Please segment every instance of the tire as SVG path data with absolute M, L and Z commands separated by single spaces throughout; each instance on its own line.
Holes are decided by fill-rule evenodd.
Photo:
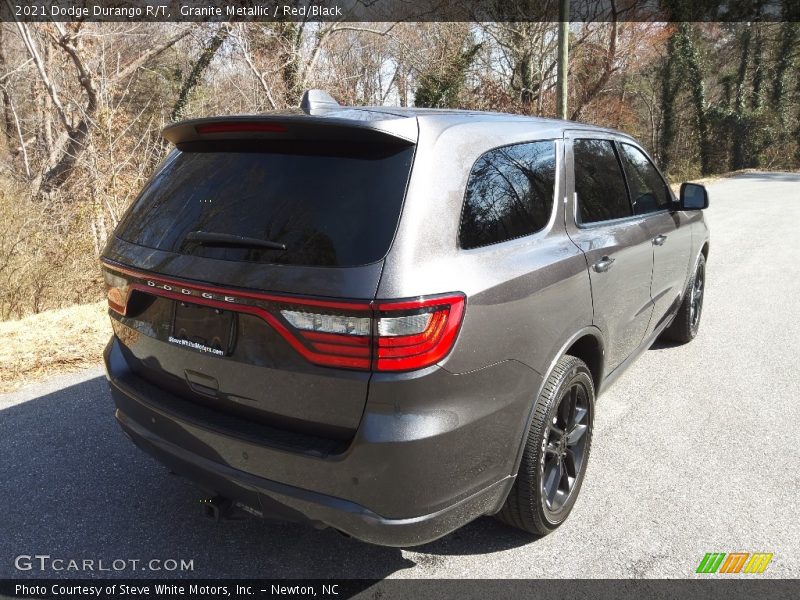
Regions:
M 695 271 L 691 278 L 685 291 L 683 300 L 674 320 L 661 336 L 662 339 L 683 343 L 688 343 L 696 337 L 699 330 L 701 320 L 706 279 L 705 274 L 705 257 L 700 253 Z
M 563 356 L 557 363 L 536 403 L 516 480 L 503 506 L 496 516 L 502 522 L 532 534 L 545 535 L 553 531 L 566 520 L 579 493 L 590 454 L 595 395 L 591 373 L 584 362 L 574 356 Z M 566 436 L 559 435 L 565 430 Z M 573 434 L 568 433 L 573 426 Z M 569 442 L 574 436 L 574 443 Z

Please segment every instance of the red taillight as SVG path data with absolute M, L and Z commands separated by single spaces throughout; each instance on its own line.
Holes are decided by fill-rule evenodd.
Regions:
M 383 302 L 377 304 L 376 350 L 375 369 L 379 371 L 402 371 L 419 369 L 434 364 L 444 358 L 451 350 L 461 325 L 464 309 L 464 295 L 457 294 L 430 298 L 423 298 L 415 301 Z
M 287 127 L 279 123 L 269 122 L 247 121 L 222 121 L 224 122 L 200 124 L 195 126 L 195 130 L 198 134 L 229 133 L 282 133 L 287 131 Z
M 302 355 L 311 362 L 319 365 L 369 370 L 371 363 L 371 308 L 369 304 L 351 304 L 334 302 L 328 303 L 317 301 L 312 304 L 294 304 L 282 307 L 277 311 L 283 319 L 272 324 L 280 334 Z
M 277 329 L 304 357 L 315 364 L 378 371 L 408 371 L 427 367 L 441 360 L 450 352 L 460 328 L 464 310 L 464 296 L 459 293 L 450 295 L 399 301 L 376 302 L 356 310 L 344 312 L 338 309 L 327 311 L 318 303 L 312 307 L 299 305 L 279 309 L 283 322 Z

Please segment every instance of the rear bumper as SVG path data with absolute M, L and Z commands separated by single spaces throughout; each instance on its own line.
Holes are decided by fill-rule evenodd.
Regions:
M 127 435 L 142 449 L 210 493 L 221 495 L 260 511 L 264 516 L 328 525 L 366 542 L 392 546 L 409 546 L 434 540 L 478 517 L 498 511 L 513 482 L 514 466 L 531 398 L 540 380 L 536 372 L 512 360 L 467 374 L 453 375 L 437 367 L 420 374 L 372 378 L 370 396 L 360 427 L 346 449 L 338 454 L 291 451 L 252 436 L 235 436 L 173 412 L 158 400 L 162 391 L 140 380 L 129 368 L 115 337 L 105 350 L 105 359 L 110 387 L 117 408 L 116 418 Z

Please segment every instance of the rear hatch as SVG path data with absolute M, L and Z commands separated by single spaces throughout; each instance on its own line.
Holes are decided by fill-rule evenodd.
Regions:
M 207 410 L 301 433 L 346 440 L 357 428 L 366 399 L 371 363 L 369 340 L 372 325 L 367 315 L 398 223 L 413 159 L 416 130 L 415 119 L 389 119 L 383 114 L 378 121 L 293 116 L 192 121 L 166 129 L 165 135 L 176 147 L 123 217 L 103 255 L 112 324 L 127 362 L 136 376 Z

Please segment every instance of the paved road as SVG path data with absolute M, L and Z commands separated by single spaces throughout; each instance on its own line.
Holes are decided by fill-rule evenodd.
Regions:
M 485 517 L 435 543 L 410 550 L 379 548 L 297 525 L 264 523 L 252 519 L 215 524 L 201 517 L 196 492 L 132 446 L 117 430 L 100 370 L 53 380 L 0 398 L 0 577 L 25 575 L 14 570 L 13 557 L 22 554 L 48 554 L 54 557 L 101 559 L 194 559 L 194 576 L 251 577 L 690 577 L 704 552 L 763 551 L 775 553 L 765 576 L 800 578 L 800 451 L 799 342 L 800 277 L 797 225 L 800 221 L 800 175 L 748 174 L 710 186 L 712 206 L 707 215 L 712 231 L 706 303 L 700 335 L 691 345 L 651 349 L 599 401 L 593 452 L 581 496 L 569 521 L 551 536 L 534 541 Z M 124 576 L 149 575 L 125 570 Z

